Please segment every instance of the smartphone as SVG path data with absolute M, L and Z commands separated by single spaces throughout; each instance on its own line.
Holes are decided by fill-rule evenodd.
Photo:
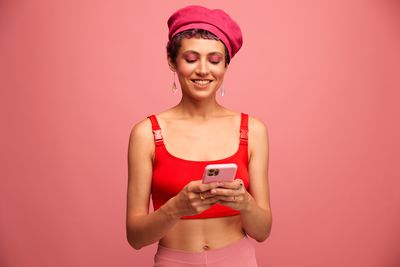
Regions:
M 203 177 L 203 183 L 220 182 L 228 181 L 229 182 L 233 181 L 235 177 L 237 169 L 237 165 L 233 163 L 230 163 L 226 164 L 211 164 L 206 166 L 204 170 Z

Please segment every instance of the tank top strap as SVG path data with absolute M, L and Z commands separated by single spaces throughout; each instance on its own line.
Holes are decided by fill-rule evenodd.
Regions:
M 163 138 L 161 133 L 161 129 L 157 120 L 156 116 L 155 115 L 151 115 L 147 117 L 150 119 L 152 126 L 152 130 L 154 138 L 155 144 L 157 146 L 163 145 Z
M 240 134 L 240 144 L 244 144 L 247 145 L 248 143 L 248 114 L 244 113 L 241 113 L 241 117 Z

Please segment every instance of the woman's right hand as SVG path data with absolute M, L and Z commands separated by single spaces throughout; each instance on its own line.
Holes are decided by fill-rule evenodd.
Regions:
M 217 187 L 223 185 L 223 183 L 214 182 L 205 184 L 200 180 L 196 180 L 188 183 L 177 195 L 173 197 L 168 201 L 160 208 L 168 209 L 168 213 L 172 215 L 177 218 L 184 216 L 196 215 L 211 207 L 213 205 L 219 200 L 218 196 L 211 194 L 210 190 Z

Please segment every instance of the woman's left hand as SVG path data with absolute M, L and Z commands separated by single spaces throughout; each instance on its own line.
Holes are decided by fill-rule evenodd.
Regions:
M 210 190 L 211 195 L 216 195 L 219 199 L 217 203 L 226 206 L 230 207 L 236 210 L 242 210 L 247 209 L 250 204 L 251 196 L 245 188 L 244 183 L 241 179 L 236 179 L 231 182 L 223 182 L 221 186 Z

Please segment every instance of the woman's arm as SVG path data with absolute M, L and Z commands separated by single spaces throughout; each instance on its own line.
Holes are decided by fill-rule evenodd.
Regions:
M 128 150 L 128 180 L 127 203 L 127 213 L 126 222 L 127 238 L 129 243 L 133 248 L 138 249 L 155 242 L 162 238 L 167 232 L 179 219 L 167 213 L 161 208 L 150 214 L 148 214 L 150 200 L 152 176 L 152 166 L 154 150 L 154 146 L 153 135 L 151 129 L 151 124 L 147 118 L 134 126 L 130 135 Z
M 150 200 L 152 177 L 153 167 L 154 143 L 150 121 L 147 119 L 134 126 L 129 139 L 128 156 L 128 178 L 127 209 L 126 226 L 128 243 L 134 248 L 138 249 L 158 241 L 179 221 L 181 216 L 192 215 L 197 214 L 207 209 L 214 204 L 218 199 L 212 197 L 202 200 L 199 197 L 199 192 L 205 192 L 218 186 L 218 183 L 202 184 L 200 180 L 190 182 L 175 196 L 170 199 L 156 211 L 150 214 L 148 212 Z
M 218 188 L 210 192 L 219 197 L 219 203 L 230 207 L 234 209 L 240 210 L 242 225 L 246 233 L 257 241 L 262 242 L 269 236 L 271 230 L 272 220 L 272 216 L 269 197 L 268 172 L 268 154 L 269 150 L 268 143 L 268 135 L 266 126 L 262 122 L 249 116 L 249 149 L 250 151 L 249 166 L 250 187 L 248 193 L 243 186 L 240 186 L 240 181 L 236 180 L 234 182 L 224 183 L 224 188 Z
M 267 127 L 260 121 L 251 117 L 249 119 L 249 141 L 250 153 L 249 166 L 250 188 L 249 187 L 250 194 L 246 192 L 248 199 L 248 204 L 246 208 L 241 211 L 241 217 L 243 226 L 247 234 L 260 242 L 264 241 L 270 234 L 272 223 L 272 216 L 270 204 L 268 174 L 269 156 L 269 144 Z

